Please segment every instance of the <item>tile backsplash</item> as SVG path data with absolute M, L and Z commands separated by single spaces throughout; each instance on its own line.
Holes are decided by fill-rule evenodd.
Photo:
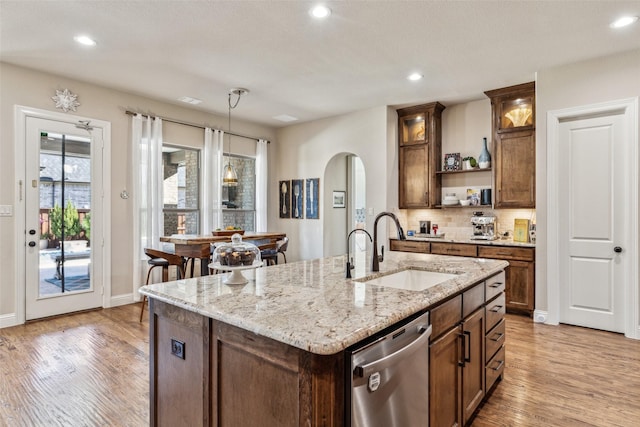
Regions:
M 445 233 L 447 238 L 458 239 L 468 239 L 473 233 L 473 229 L 470 220 L 474 212 L 481 211 L 486 215 L 492 215 L 496 217 L 496 226 L 497 232 L 501 235 L 508 231 L 510 237 L 513 235 L 514 221 L 516 218 L 529 219 L 533 225 L 535 222 L 535 209 L 492 209 L 488 207 L 479 206 L 474 208 L 454 208 L 432 209 L 402 209 L 398 211 L 397 215 L 405 231 L 412 230 L 419 232 L 419 221 L 426 220 L 431 221 L 431 224 L 438 224 L 438 233 Z

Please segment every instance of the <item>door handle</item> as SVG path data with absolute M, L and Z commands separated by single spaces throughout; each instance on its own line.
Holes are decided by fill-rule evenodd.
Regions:
M 419 330 L 420 336 L 407 345 L 388 355 L 370 363 L 356 366 L 353 372 L 356 375 L 363 378 L 369 376 L 375 372 L 380 371 L 396 363 L 398 358 L 410 354 L 419 349 L 422 344 L 428 342 L 432 329 L 431 325 L 420 326 Z
M 29 247 L 34 247 L 36 246 L 36 242 L 32 241 L 31 241 L 28 243 Z
M 464 358 L 465 362 L 471 362 L 471 332 L 469 331 L 463 331 L 464 336 L 468 339 L 468 341 L 465 345 Z
M 622 251 L 622 248 L 620 246 L 616 246 L 615 248 L 614 246 L 614 252 L 619 253 L 623 252 Z

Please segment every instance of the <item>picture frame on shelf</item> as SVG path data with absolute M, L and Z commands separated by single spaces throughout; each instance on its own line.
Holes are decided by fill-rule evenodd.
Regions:
M 461 170 L 461 160 L 460 153 L 448 153 L 444 155 L 444 160 L 443 171 L 456 171 Z
M 471 206 L 480 206 L 481 202 L 480 194 L 480 190 L 478 189 L 474 189 L 468 188 L 467 191 L 467 200 L 469 200 Z
M 333 201 L 333 208 L 345 208 L 346 206 L 346 191 L 338 191 L 334 190 L 332 199 Z

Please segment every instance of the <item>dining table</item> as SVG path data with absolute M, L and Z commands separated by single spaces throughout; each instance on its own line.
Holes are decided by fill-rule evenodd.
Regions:
M 200 259 L 200 275 L 204 276 L 209 274 L 209 270 L 208 266 L 210 262 L 211 248 L 211 244 L 221 242 L 231 242 L 231 236 L 228 232 L 223 235 L 212 235 L 179 235 L 163 236 L 159 238 L 161 242 L 174 244 L 174 254 L 187 258 L 195 258 Z M 275 245 L 277 241 L 286 237 L 286 233 L 278 232 L 246 232 L 242 236 L 243 241 L 261 242 Z

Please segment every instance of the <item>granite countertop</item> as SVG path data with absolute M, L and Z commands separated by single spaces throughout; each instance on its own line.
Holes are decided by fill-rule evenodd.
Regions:
M 502 246 L 525 247 L 535 248 L 535 243 L 514 242 L 512 238 L 491 240 L 478 240 L 467 238 L 448 238 L 445 233 L 445 237 L 434 237 L 408 236 L 405 238 L 410 241 L 422 241 L 435 242 L 456 243 L 460 243 L 482 245 Z
M 460 274 L 454 278 L 423 291 L 410 291 L 356 282 L 359 278 L 375 276 L 370 271 L 370 257 L 356 259 L 356 267 L 352 272 L 354 279 L 345 279 L 345 256 L 341 256 L 282 264 L 242 272 L 253 279 L 245 285 L 226 285 L 222 282 L 227 273 L 144 286 L 139 291 L 144 295 L 200 314 L 313 353 L 327 355 L 337 353 L 366 338 L 504 269 L 509 265 L 506 261 L 436 255 L 389 252 L 375 277 L 391 273 L 410 267 L 427 270 Z

